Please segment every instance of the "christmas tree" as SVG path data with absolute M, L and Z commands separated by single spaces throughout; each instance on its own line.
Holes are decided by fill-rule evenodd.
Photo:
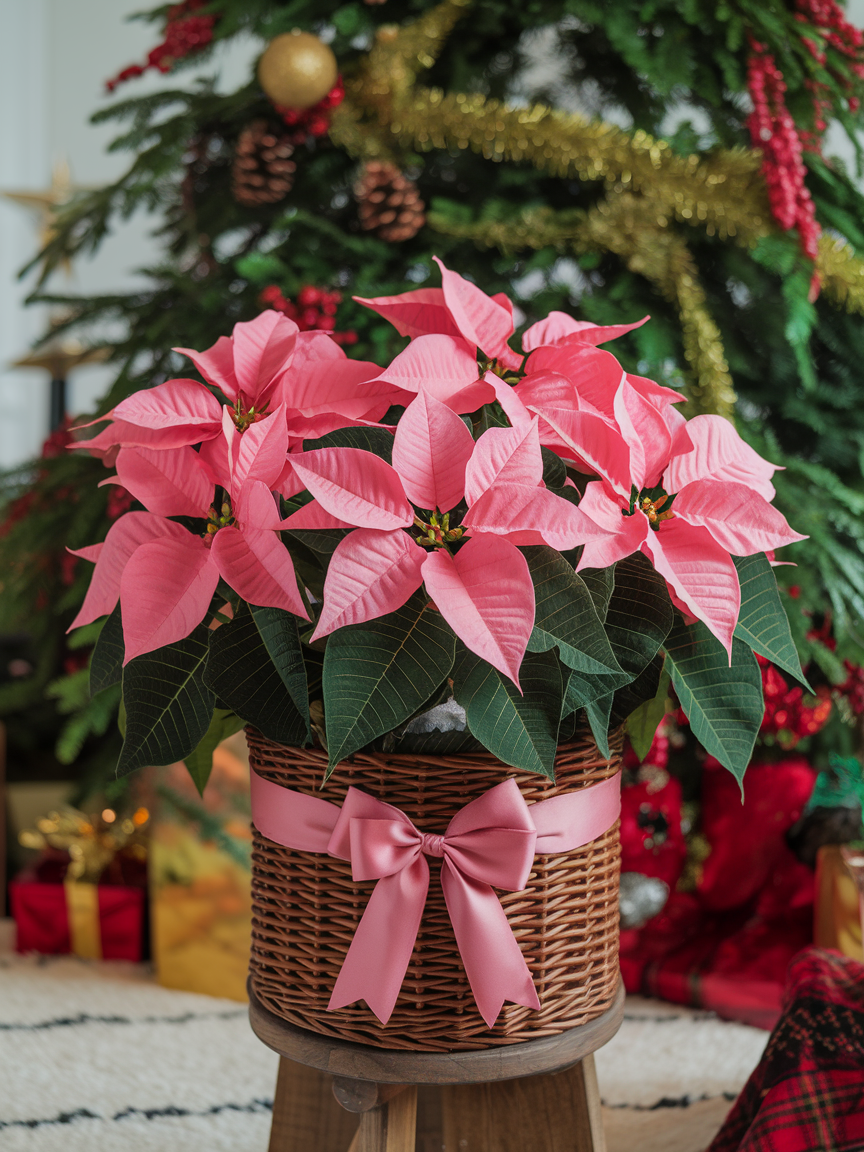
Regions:
M 652 320 L 615 342 L 624 367 L 685 391 L 691 412 L 729 415 L 758 450 L 787 469 L 777 477 L 777 505 L 810 540 L 788 551 L 799 567 L 777 571 L 796 601 L 790 614 L 803 660 L 815 662 L 829 685 L 848 679 L 843 660 L 864 661 L 858 622 L 864 602 L 864 426 L 857 349 L 864 334 L 864 203 L 852 174 L 821 151 L 827 126 L 838 120 L 855 144 L 864 71 L 862 37 L 832 0 L 625 0 L 610 6 L 587 0 L 365 1 L 187 0 L 148 13 L 162 37 L 144 64 L 129 66 L 108 83 L 115 97 L 95 118 L 123 126 L 114 147 L 130 152 L 130 167 L 114 185 L 78 195 L 59 215 L 54 237 L 40 257 L 43 298 L 72 310 L 65 326 L 85 335 L 118 320 L 124 334 L 110 347 L 117 374 L 100 414 L 133 391 L 190 371 L 171 347 L 207 348 L 234 323 L 275 307 L 305 327 L 329 330 L 350 355 L 382 363 L 401 346 L 389 322 L 353 301 L 438 284 L 434 254 L 491 294 L 504 291 L 519 304 L 521 327 L 554 309 L 600 324 Z M 95 766 L 111 762 L 118 686 L 89 696 L 87 660 L 99 623 L 64 639 L 91 573 L 63 550 L 97 540 L 129 502 L 121 489 L 95 486 L 105 474 L 101 460 L 65 448 L 72 434 L 59 433 L 39 465 L 7 478 L 0 629 L 31 632 L 34 672 L 0 688 L 0 712 L 9 719 L 13 743 L 35 728 L 58 741 L 60 758 Z M 58 297 L 43 288 L 55 267 L 106 242 L 113 221 L 143 207 L 159 214 L 147 289 L 92 299 Z M 225 40 L 250 33 L 260 38 L 263 60 L 242 89 L 224 94 L 211 79 L 179 87 L 172 78 Z M 148 67 L 167 74 L 160 92 L 136 97 L 135 78 Z

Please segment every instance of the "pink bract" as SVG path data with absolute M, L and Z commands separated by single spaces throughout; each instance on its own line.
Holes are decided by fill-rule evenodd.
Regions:
M 508 340 L 515 330 L 512 303 L 502 294 L 490 297 L 472 283 L 446 267 L 440 259 L 434 257 L 442 276 L 442 287 L 419 289 L 395 296 L 366 299 L 355 297 L 358 302 L 375 311 L 391 322 L 401 335 L 415 338 L 431 334 L 459 337 L 506 368 L 517 368 L 523 358 L 509 347 Z

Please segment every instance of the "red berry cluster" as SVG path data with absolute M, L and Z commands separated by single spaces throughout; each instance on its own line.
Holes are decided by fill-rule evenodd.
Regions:
M 126 512 L 130 507 L 133 502 L 133 496 L 128 490 L 118 484 L 112 484 L 108 486 L 108 495 L 106 511 L 109 520 L 113 521 Z
M 341 332 L 335 331 L 335 316 L 343 295 L 337 291 L 330 291 L 310 285 L 304 286 L 297 295 L 296 302 L 287 299 L 277 285 L 268 285 L 259 295 L 260 302 L 280 312 L 296 322 L 301 331 L 318 330 L 328 332 L 339 345 L 350 345 L 357 342 L 357 333 L 352 330 Z
M 794 17 L 798 22 L 812 26 L 820 41 L 805 37 L 801 41 L 817 65 L 825 68 L 845 95 L 850 112 L 856 113 L 860 106 L 860 97 L 853 92 L 855 83 L 848 73 L 858 80 L 864 79 L 864 34 L 846 20 L 842 10 L 834 0 L 796 0 L 797 12 Z M 809 77 L 804 83 L 812 98 L 814 113 L 814 130 L 801 134 L 805 147 L 817 152 L 821 151 L 821 138 L 827 128 L 826 113 L 833 107 L 829 84 Z M 846 59 L 848 72 L 844 72 L 833 65 L 828 55 L 828 47 Z
M 106 88 L 110 93 L 122 82 L 141 75 L 150 68 L 167 73 L 175 62 L 205 47 L 213 38 L 213 29 L 217 19 L 216 15 L 195 15 L 196 10 L 204 6 L 207 0 L 184 0 L 169 9 L 163 34 L 165 39 L 150 52 L 145 65 L 131 65 L 124 69 L 114 78 L 106 81 Z
M 815 207 L 805 184 L 806 169 L 802 157 L 802 141 L 785 101 L 786 84 L 774 58 L 760 42 L 750 39 L 751 52 L 748 62 L 748 87 L 754 104 L 747 123 L 753 145 L 763 152 L 763 173 L 766 180 L 772 213 L 783 229 L 788 230 L 797 226 L 803 251 L 811 259 L 815 260 L 818 253 L 818 240 L 821 230 L 815 216 Z
M 801 739 L 815 734 L 826 724 L 833 706 L 829 688 L 818 688 L 815 701 L 807 703 L 804 698 L 804 690 L 799 686 L 790 687 L 780 671 L 765 658 L 756 656 L 761 667 L 765 710 L 761 728 L 762 738 L 769 737 L 786 749 L 792 749 Z
M 343 102 L 345 90 L 340 76 L 334 86 L 326 96 L 316 104 L 306 109 L 293 109 L 277 105 L 273 105 L 288 127 L 293 130 L 291 134 L 291 142 L 296 145 L 304 143 L 309 136 L 317 138 L 325 135 L 329 129 L 331 112 Z
M 59 426 L 52 431 L 43 443 L 40 454 L 42 459 L 49 459 L 64 455 L 68 446 L 73 440 L 71 428 L 73 422 L 71 417 L 67 415 Z

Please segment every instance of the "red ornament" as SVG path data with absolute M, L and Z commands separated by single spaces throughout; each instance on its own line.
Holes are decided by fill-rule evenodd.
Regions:
M 331 90 L 320 102 L 306 109 L 291 109 L 277 105 L 273 105 L 288 127 L 293 130 L 290 141 L 296 145 L 304 143 L 310 136 L 316 138 L 323 136 L 329 131 L 331 112 L 344 101 L 345 91 L 341 75 Z
M 124 69 L 114 78 L 106 81 L 106 88 L 110 93 L 122 82 L 141 75 L 149 69 L 155 69 L 166 74 L 175 62 L 208 45 L 213 40 L 213 29 L 217 19 L 216 15 L 195 15 L 196 10 L 204 6 L 207 0 L 184 0 L 169 9 L 161 43 L 151 50 L 144 65 L 131 65 Z

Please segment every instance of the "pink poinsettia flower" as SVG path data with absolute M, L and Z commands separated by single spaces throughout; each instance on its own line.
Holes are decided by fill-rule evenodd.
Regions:
M 506 368 L 515 369 L 523 358 L 509 347 L 508 341 L 515 329 L 512 304 L 503 292 L 490 297 L 475 285 L 449 269 L 438 258 L 433 257 L 442 272 L 442 287 L 417 289 L 395 296 L 367 299 L 355 297 L 358 302 L 375 311 L 389 321 L 401 335 L 414 339 L 424 335 L 437 334 L 460 338 Z
M 772 466 L 743 442 L 731 424 L 720 416 L 702 415 L 679 427 L 667 420 L 668 409 L 660 410 L 624 380 L 615 398 L 616 430 L 606 426 L 602 445 L 584 444 L 580 439 L 586 428 L 575 418 L 568 424 L 562 421 L 555 430 L 582 458 L 591 458 L 600 480 L 589 483 L 578 507 L 609 535 L 587 541 L 578 568 L 604 568 L 637 551 L 645 553 L 665 580 L 674 602 L 688 615 L 701 619 L 730 653 L 740 606 L 740 586 L 732 556 L 752 555 L 805 539 L 790 528 L 783 515 L 770 505 Z
M 314 634 L 315 640 L 341 627 L 380 617 L 401 607 L 423 583 L 447 623 L 471 650 L 518 684 L 518 674 L 534 622 L 534 590 L 527 564 L 517 545 L 545 543 L 561 551 L 605 533 L 569 502 L 546 489 L 542 482 L 542 462 L 536 419 L 518 427 L 488 429 L 475 444 L 464 422 L 446 405 L 421 391 L 400 419 L 394 438 L 392 465 L 360 449 L 320 449 L 291 456 L 293 467 L 315 500 L 286 520 L 286 528 L 356 528 L 334 549 L 324 586 L 323 610 Z M 464 499 L 468 508 L 460 524 L 451 523 L 451 513 Z
M 150 510 L 124 514 L 110 529 L 104 543 L 73 553 L 97 563 L 88 592 L 72 629 L 111 612 L 120 600 L 125 646 L 125 661 L 186 637 L 207 615 L 220 576 L 246 601 L 259 606 L 278 607 L 308 619 L 298 588 L 291 558 L 278 536 L 281 521 L 270 486 L 283 470 L 288 438 L 283 411 L 279 409 L 240 435 L 226 410 L 224 431 L 228 447 L 228 500 L 217 509 L 214 505 L 215 477 L 206 462 L 189 446 L 158 451 L 145 447 L 123 447 L 117 457 L 117 481 Z M 190 516 L 206 520 L 206 529 L 199 536 L 167 517 Z
M 183 347 L 174 349 L 190 358 L 208 383 L 225 395 L 236 428 L 242 431 L 282 405 L 291 447 L 306 438 L 316 438 L 339 427 L 377 422 L 393 403 L 407 402 L 410 396 L 381 378 L 379 365 L 349 359 L 329 335 L 321 332 L 300 332 L 293 321 L 269 309 L 251 321 L 235 324 L 232 337 L 221 337 L 212 348 L 200 353 Z M 222 436 L 224 407 L 209 388 L 193 379 L 173 379 L 153 388 L 141 390 L 119 403 L 107 417 L 114 422 L 91 440 L 78 441 L 73 445 L 101 455 L 118 445 L 166 449 L 206 442 Z

